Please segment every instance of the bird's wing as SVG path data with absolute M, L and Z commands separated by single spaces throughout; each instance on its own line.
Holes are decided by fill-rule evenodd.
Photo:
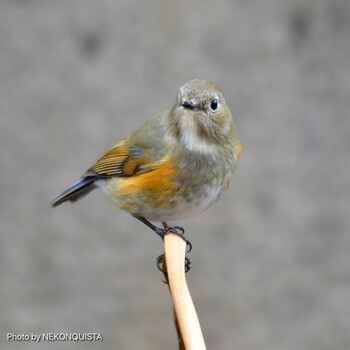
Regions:
M 156 169 L 160 164 L 161 159 L 166 155 L 168 148 L 164 142 L 165 126 L 165 120 L 167 116 L 167 111 L 147 121 L 125 139 L 116 145 L 101 157 L 84 175 L 84 177 L 91 176 L 96 177 L 110 177 L 114 176 L 123 177 L 127 177 L 142 174 Z
M 129 147 L 126 141 L 124 139 L 106 153 L 91 167 L 88 170 L 83 177 L 87 177 L 91 176 L 96 177 L 111 177 L 115 176 L 120 177 L 127 177 L 151 171 L 157 167 L 158 162 L 152 162 L 142 149 L 138 147 Z

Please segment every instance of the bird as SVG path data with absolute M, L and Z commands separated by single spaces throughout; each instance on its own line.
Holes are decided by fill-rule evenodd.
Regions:
M 51 206 L 55 207 L 67 201 L 75 202 L 97 188 L 101 188 L 119 208 L 144 223 L 161 237 L 170 231 L 183 236 L 184 229 L 180 226 L 168 226 L 169 221 L 186 219 L 196 216 L 212 206 L 229 186 L 241 155 L 242 148 L 232 116 L 221 89 L 215 84 L 207 80 L 195 79 L 187 82 L 179 88 L 176 100 L 172 108 L 151 118 L 118 143 L 97 160 L 83 175 L 80 180 L 70 186 L 52 201 Z M 164 227 L 158 227 L 151 222 L 161 222 Z

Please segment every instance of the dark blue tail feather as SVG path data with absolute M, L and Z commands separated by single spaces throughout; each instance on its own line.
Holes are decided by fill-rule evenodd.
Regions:
M 83 197 L 92 191 L 96 188 L 95 183 L 96 178 L 94 177 L 85 177 L 72 185 L 52 201 L 51 206 L 55 207 L 61 204 L 66 201 L 69 201 L 73 202 Z

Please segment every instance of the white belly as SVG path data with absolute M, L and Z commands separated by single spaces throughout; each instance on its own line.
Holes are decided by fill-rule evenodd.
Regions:
M 219 198 L 222 191 L 222 188 L 218 186 L 218 187 L 207 186 L 202 195 L 194 198 L 190 201 L 186 201 L 177 204 L 177 206 L 173 209 L 172 213 L 169 213 L 166 220 L 176 220 L 187 219 L 195 216 L 201 213 L 207 209 L 216 202 Z

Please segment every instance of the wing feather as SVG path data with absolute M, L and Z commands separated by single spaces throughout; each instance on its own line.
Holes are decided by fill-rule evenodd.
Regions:
M 139 148 L 129 148 L 125 140 L 116 145 L 101 157 L 84 175 L 84 177 L 90 176 L 107 177 L 117 176 L 120 177 L 126 177 L 135 175 L 152 170 L 152 166 L 145 168 L 145 165 L 152 163 L 149 158 L 145 156 L 144 152 Z

